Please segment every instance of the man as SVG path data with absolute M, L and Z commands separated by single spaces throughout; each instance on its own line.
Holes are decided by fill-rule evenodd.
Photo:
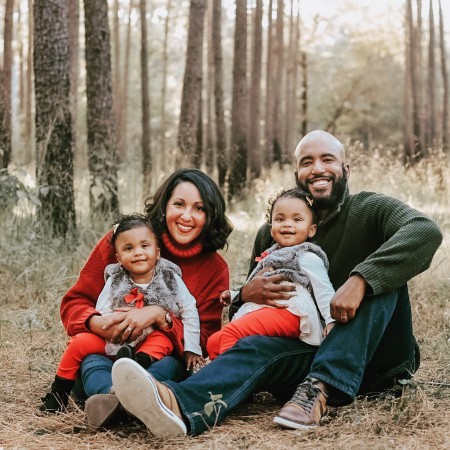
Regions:
M 433 256 L 442 241 L 442 235 L 437 225 L 427 217 L 396 199 L 367 191 L 350 196 L 347 183 L 350 173 L 343 146 L 334 136 L 322 131 L 313 131 L 302 139 L 295 150 L 297 186 L 310 193 L 321 218 L 315 240 L 327 254 L 330 262 L 329 276 L 336 290 L 331 306 L 332 316 L 338 323 L 318 349 L 296 340 L 258 336 L 243 339 L 196 374 L 179 383 L 168 381 L 162 384 L 132 361 L 120 360 L 113 366 L 113 384 L 118 398 L 127 411 L 139 418 L 154 436 L 170 436 L 180 434 L 199 434 L 223 419 L 234 408 L 254 392 L 268 390 L 281 399 L 290 399 L 273 420 L 280 425 L 296 429 L 317 426 L 328 405 L 338 406 L 351 403 L 358 394 L 381 391 L 393 387 L 399 379 L 408 379 L 417 369 L 420 361 L 417 345 L 412 332 L 412 321 L 407 281 L 429 267 Z M 281 276 L 264 277 L 262 272 L 241 289 L 239 302 L 253 301 L 277 307 L 276 300 L 290 298 L 293 286 L 280 284 Z M 272 245 L 268 224 L 259 228 L 251 260 Z

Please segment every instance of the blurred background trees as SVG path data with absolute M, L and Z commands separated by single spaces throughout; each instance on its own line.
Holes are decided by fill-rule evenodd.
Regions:
M 125 189 L 139 197 L 137 205 L 176 167 L 183 165 L 201 167 L 216 179 L 230 200 L 243 195 L 253 180 L 265 177 L 272 166 L 291 163 L 292 148 L 307 131 L 319 128 L 332 132 L 344 141 L 360 142 L 369 158 L 374 150 L 401 160 L 407 167 L 449 148 L 448 74 L 450 6 L 441 0 L 398 0 L 373 2 L 351 0 L 306 2 L 298 0 L 158 0 L 46 0 L 50 9 L 66 4 L 63 12 L 47 23 L 47 35 L 66 28 L 68 36 L 54 35 L 62 56 L 50 64 L 64 64 L 68 73 L 51 73 L 48 51 L 43 47 L 40 18 L 33 16 L 33 0 L 6 0 L 0 6 L 0 39 L 0 160 L 4 178 L 23 167 L 28 174 L 27 183 L 41 188 L 39 208 L 61 214 L 56 196 L 45 205 L 44 193 L 67 189 L 73 177 L 76 209 L 86 211 L 81 201 L 88 196 L 91 221 L 128 206 L 119 202 Z M 55 144 L 51 132 L 63 115 L 67 127 L 67 144 Z M 67 174 L 65 181 L 41 176 L 55 161 L 65 161 L 57 170 Z M 62 198 L 70 204 L 71 197 L 63 193 Z M 34 1 L 37 11 L 44 0 Z M 53 155 L 47 162 L 41 155 Z M 41 109 L 45 100 L 49 109 Z

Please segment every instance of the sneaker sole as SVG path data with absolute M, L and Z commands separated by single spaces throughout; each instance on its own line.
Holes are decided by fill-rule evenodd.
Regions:
M 168 437 L 186 435 L 187 431 L 186 427 L 183 421 L 170 410 L 166 406 L 162 401 L 159 395 L 156 383 L 152 376 L 135 361 L 128 359 L 120 359 L 115 362 L 112 368 L 112 376 L 113 386 L 115 393 L 125 410 L 143 422 L 151 434 L 157 437 Z
M 294 422 L 293 422 L 287 419 L 285 419 L 279 416 L 276 416 L 273 420 L 273 422 L 286 428 L 293 429 L 297 429 L 304 430 L 308 429 L 315 428 L 319 425 L 315 424 L 307 425 Z

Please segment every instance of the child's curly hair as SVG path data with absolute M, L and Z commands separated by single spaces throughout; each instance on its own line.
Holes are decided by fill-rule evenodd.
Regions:
M 292 189 L 282 190 L 278 192 L 268 200 L 268 207 L 266 213 L 266 220 L 270 225 L 272 221 L 272 217 L 274 206 L 278 199 L 285 197 L 296 198 L 302 200 L 310 209 L 312 213 L 313 217 L 313 223 L 317 224 L 319 220 L 318 214 L 313 207 L 313 200 L 311 196 L 306 192 L 298 188 L 294 188 Z
M 158 245 L 158 238 L 155 232 L 154 226 L 151 220 L 148 216 L 142 214 L 136 213 L 130 214 L 121 214 L 116 216 L 112 225 L 113 229 L 113 232 L 110 238 L 110 243 L 114 246 L 117 238 L 120 234 L 131 229 L 143 226 L 149 229 L 155 237 L 156 241 Z

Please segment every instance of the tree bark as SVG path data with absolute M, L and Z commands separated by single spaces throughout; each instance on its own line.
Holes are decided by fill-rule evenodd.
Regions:
M 246 74 L 247 62 L 247 2 L 243 0 L 236 0 L 236 16 L 234 49 L 233 78 L 230 149 L 231 165 L 228 196 L 230 200 L 238 197 L 242 197 L 246 181 L 247 161 L 247 116 L 246 112 L 247 98 Z
M 69 10 L 68 13 L 69 52 L 70 64 L 70 101 L 72 130 L 72 139 L 73 153 L 75 156 L 77 145 L 76 132 L 77 120 L 78 98 L 79 70 L 79 0 L 69 0 L 68 5 Z
M 268 10 L 267 44 L 266 71 L 266 88 L 265 111 L 265 151 L 264 166 L 269 170 L 274 158 L 273 146 L 274 126 L 273 117 L 274 95 L 274 91 L 273 87 L 274 83 L 273 65 L 273 21 L 272 16 L 273 4 L 273 0 L 270 0 Z
M 286 155 L 282 143 L 283 130 L 282 111 L 282 95 L 281 95 L 283 83 L 284 61 L 284 41 L 283 37 L 284 29 L 284 0 L 278 0 L 277 5 L 276 38 L 276 52 L 277 56 L 276 71 L 276 78 L 277 82 L 274 85 L 274 106 L 273 110 L 274 118 L 274 134 L 273 138 L 274 160 L 279 162 L 280 165 L 286 162 Z
M 223 191 L 225 184 L 228 165 L 228 159 L 226 133 L 225 117 L 224 112 L 223 87 L 223 65 L 221 35 L 221 0 L 213 0 L 213 14 L 212 35 L 214 51 L 214 88 L 215 110 L 216 137 L 217 155 L 218 181 L 219 186 Z
M 64 238 L 70 232 L 75 231 L 75 218 L 73 172 L 72 133 L 70 106 L 70 65 L 68 27 L 68 3 L 64 0 L 34 0 L 34 58 L 35 80 L 36 116 L 36 163 L 37 183 L 39 187 L 41 206 L 38 213 L 38 217 L 43 230 L 50 230 L 53 236 Z
M 262 13 L 263 7 L 262 0 L 257 0 L 255 6 L 253 22 L 252 45 L 252 52 L 251 50 L 252 59 L 250 91 L 249 124 L 250 173 L 251 179 L 260 177 L 261 173 L 261 155 L 260 136 L 259 132 L 260 126 L 260 108 L 261 86 L 262 50 Z
M 433 148 L 435 140 L 436 127 L 435 126 L 436 123 L 435 119 L 436 115 L 435 98 L 435 70 L 436 72 L 435 63 L 435 36 L 434 15 L 432 3 L 432 0 L 430 0 L 429 7 L 429 37 L 428 60 L 428 77 L 426 111 L 426 137 L 425 141 L 428 148 Z
M 202 55 L 204 20 L 204 16 L 206 8 L 206 0 L 191 0 L 190 5 L 188 40 L 187 45 L 186 62 L 183 86 L 178 135 L 178 144 L 179 152 L 176 163 L 178 168 L 184 162 L 192 163 L 193 158 L 197 147 L 197 130 L 199 110 L 199 102 L 202 74 Z
M 167 13 L 165 21 L 164 31 L 163 52 L 163 65 L 162 84 L 161 107 L 160 146 L 160 169 L 162 173 L 165 173 L 167 167 L 166 148 L 166 129 L 167 125 L 166 120 L 166 97 L 167 83 L 168 61 L 168 45 L 169 25 L 169 21 L 172 4 L 172 0 L 167 0 L 166 9 Z
M 33 5 L 32 0 L 28 0 L 28 38 L 27 61 L 27 68 L 26 83 L 27 89 L 25 123 L 25 137 L 26 155 L 25 162 L 30 163 L 33 157 L 33 144 L 32 140 L 33 124 L 33 97 L 34 93 L 33 86 L 33 55 L 32 51 L 33 47 L 33 25 L 34 21 L 33 16 Z
M 121 98 L 122 88 L 121 90 L 122 82 L 120 63 L 121 51 L 119 16 L 119 0 L 114 0 L 113 7 L 113 47 L 114 51 L 113 66 L 113 111 L 115 123 L 116 143 L 118 156 L 120 160 L 125 160 L 125 151 L 121 134 L 122 128 L 122 105 Z
M 0 127 L 0 148 L 1 168 L 7 169 L 11 159 L 12 146 L 11 101 L 11 81 L 12 59 L 12 46 L 13 20 L 14 0 L 6 0 L 5 8 L 4 29 L 4 37 L 2 82 L 0 89 L 1 104 L 2 108 Z
M 141 32 L 141 84 L 142 90 L 141 95 L 142 117 L 142 155 L 143 185 L 143 190 L 144 198 L 147 197 L 150 192 L 152 175 L 152 164 L 151 145 L 150 141 L 151 137 L 150 128 L 150 102 L 149 89 L 148 66 L 147 31 L 146 8 L 146 0 L 140 0 Z
M 207 46 L 207 78 L 206 107 L 207 116 L 206 121 L 206 137 L 205 160 L 206 172 L 212 175 L 214 173 L 215 161 L 215 152 L 214 135 L 213 131 L 214 127 L 214 120 L 213 107 L 214 97 L 213 93 L 214 89 L 214 54 L 212 32 L 212 18 L 213 10 L 212 6 L 213 0 L 208 1 L 206 36 Z
M 118 195 L 117 162 L 117 152 L 115 139 L 111 74 L 111 58 L 110 35 L 108 20 L 108 6 L 106 0 L 84 0 L 85 20 L 86 85 L 87 99 L 87 138 L 90 175 L 90 205 L 91 219 L 95 221 L 113 213 L 117 213 L 119 208 Z
M 441 68 L 443 83 L 443 95 L 442 102 L 443 100 L 442 113 L 442 145 L 445 152 L 448 152 L 450 147 L 449 142 L 449 87 L 447 66 L 446 57 L 447 59 L 446 52 L 445 38 L 443 16 L 441 4 L 441 0 L 439 0 L 439 23 L 440 45 L 441 64 Z

